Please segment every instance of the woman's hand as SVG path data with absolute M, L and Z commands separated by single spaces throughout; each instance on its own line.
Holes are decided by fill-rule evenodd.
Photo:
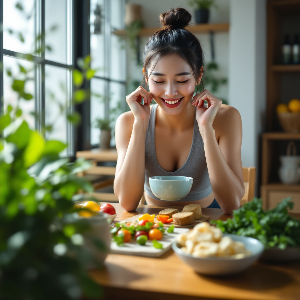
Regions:
M 148 121 L 150 114 L 150 104 L 153 97 L 153 95 L 152 94 L 147 92 L 143 87 L 139 86 L 137 89 L 126 97 L 126 100 L 133 114 L 136 121 L 139 120 L 145 121 L 146 120 Z M 144 101 L 144 105 L 140 104 L 140 103 L 143 97 Z
M 193 99 L 192 104 L 197 107 L 196 113 L 196 117 L 199 127 L 205 127 L 212 126 L 214 120 L 219 108 L 222 104 L 222 100 L 219 99 L 212 94 L 207 90 L 205 89 L 200 93 L 194 96 Z M 204 107 L 204 101 L 206 100 L 208 104 L 208 107 Z

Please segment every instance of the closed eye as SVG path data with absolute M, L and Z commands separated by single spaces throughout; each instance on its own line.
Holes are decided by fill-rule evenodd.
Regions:
M 189 81 L 190 80 L 185 80 L 187 81 L 178 81 L 178 83 L 184 84 L 185 83 Z M 164 83 L 164 81 L 159 82 L 154 80 L 153 80 L 155 83 L 160 84 Z

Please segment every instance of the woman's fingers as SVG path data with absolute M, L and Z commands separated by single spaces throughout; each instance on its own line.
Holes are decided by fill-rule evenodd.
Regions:
M 204 101 L 207 101 L 208 103 L 208 107 L 216 105 L 216 106 L 220 106 L 222 104 L 222 100 L 216 97 L 207 90 L 205 90 L 195 96 L 194 97 L 192 103 L 194 105 L 198 107 L 203 107 L 204 103 Z
M 144 98 L 144 103 L 146 104 L 150 104 L 151 100 L 153 97 L 153 95 L 152 94 L 147 92 L 144 88 L 140 86 L 136 90 L 126 97 L 126 102 L 127 100 L 128 104 L 132 102 L 133 101 L 141 102 L 142 98 Z

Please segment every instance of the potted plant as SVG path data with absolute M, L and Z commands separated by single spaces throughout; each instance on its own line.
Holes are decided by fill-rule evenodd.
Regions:
M 111 134 L 111 130 L 112 128 L 110 124 L 111 124 L 111 120 L 110 120 L 106 118 L 97 118 L 95 121 L 95 128 L 99 128 L 100 130 L 100 138 L 99 147 L 102 149 L 108 149 L 110 148 Z
M 0 299 L 25 299 L 40 300 L 63 299 L 67 300 L 82 299 L 83 295 L 87 297 L 101 297 L 101 289 L 98 284 L 91 279 L 86 269 L 89 264 L 100 262 L 89 248 L 84 244 L 84 240 L 90 241 L 100 251 L 108 252 L 104 241 L 95 236 L 91 238 L 87 235 L 93 227 L 101 223 L 91 224 L 88 219 L 78 218 L 79 209 L 75 205 L 76 201 L 84 200 L 86 196 L 77 194 L 79 190 L 89 193 L 93 190 L 91 184 L 75 175 L 90 167 L 90 163 L 80 159 L 72 162 L 67 158 L 62 156 L 62 151 L 68 146 L 57 140 L 49 140 L 44 137 L 44 132 L 51 132 L 52 124 L 43 127 L 40 132 L 32 128 L 23 117 L 22 107 L 29 101 L 33 101 L 33 96 L 28 91 L 27 85 L 32 81 L 29 70 L 19 61 L 20 74 L 15 77 L 15 71 L 5 70 L 12 83 L 11 87 L 17 95 L 17 102 L 13 105 L 9 105 L 0 112 L 0 244 Z M 81 71 L 73 69 L 73 75 L 76 87 L 72 103 L 82 102 L 84 97 L 78 97 L 82 81 L 77 83 L 76 78 L 90 79 L 90 74 L 95 72 L 89 68 L 89 58 L 82 59 L 88 66 Z M 68 120 L 73 123 L 79 119 L 75 113 L 69 113 Z M 33 54 L 45 52 L 44 44 Z M 62 106 L 62 115 L 68 114 Z M 27 58 L 32 61 L 32 56 Z
M 200 24 L 201 23 L 208 23 L 209 17 L 209 9 L 215 4 L 215 0 L 190 0 L 189 3 L 192 7 L 196 7 L 195 14 L 196 23 Z

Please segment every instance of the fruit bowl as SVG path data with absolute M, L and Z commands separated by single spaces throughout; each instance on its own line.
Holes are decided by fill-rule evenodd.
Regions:
M 300 113 L 288 112 L 279 112 L 281 113 L 277 113 L 280 124 L 284 131 L 294 133 L 299 133 L 300 131 Z

